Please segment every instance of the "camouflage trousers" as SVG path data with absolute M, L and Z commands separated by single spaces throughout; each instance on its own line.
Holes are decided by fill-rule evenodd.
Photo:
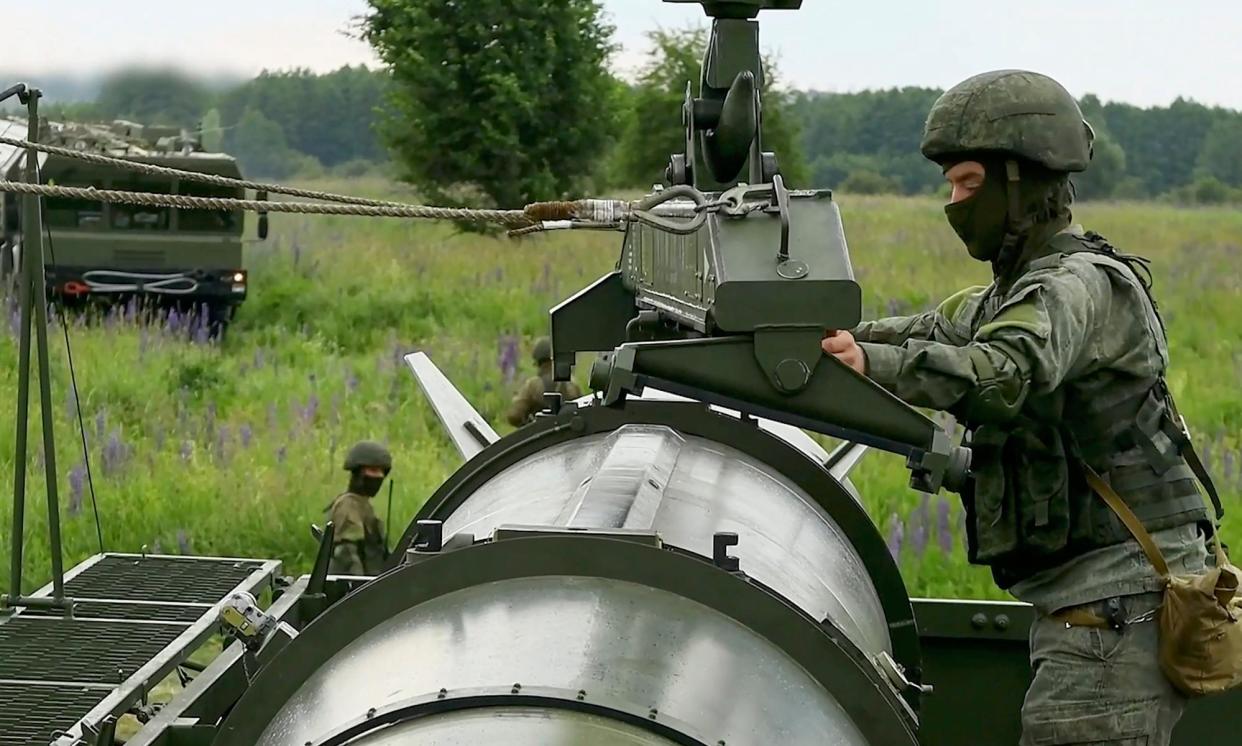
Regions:
M 1147 593 L 1120 598 L 1124 619 L 1133 620 L 1120 631 L 1087 627 L 1066 628 L 1065 623 L 1040 615 L 1030 632 L 1031 660 L 1034 677 L 1022 708 L 1022 746 L 1169 746 L 1174 727 L 1183 713 L 1187 701 L 1166 679 L 1158 664 L 1158 623 L 1154 616 L 1161 604 L 1162 593 Z M 1085 607 L 1098 616 L 1107 618 L 1106 600 Z

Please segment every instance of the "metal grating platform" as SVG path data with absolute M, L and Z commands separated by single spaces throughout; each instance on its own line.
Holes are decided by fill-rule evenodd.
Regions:
M 81 735 L 82 723 L 97 724 L 109 716 L 119 716 L 202 645 L 217 629 L 218 605 L 236 591 L 259 592 L 279 571 L 279 562 L 236 559 L 129 555 L 99 555 L 79 565 L 66 574 L 66 594 L 75 600 L 75 616 L 66 619 L 55 612 L 26 610 L 0 620 L 0 746 L 26 746 L 52 743 L 52 733 Z M 49 587 L 34 595 L 50 595 Z
M 0 680 L 40 680 L 118 685 L 159 653 L 189 626 L 178 623 L 138 624 L 134 622 L 66 619 L 28 616 L 23 613 L 0 627 Z
M 212 605 L 199 603 L 189 604 L 124 602 L 116 601 L 80 601 L 75 605 L 74 617 L 81 619 L 98 619 L 177 622 L 189 624 L 197 620 Z M 22 616 L 61 617 L 60 612 L 49 610 L 29 610 Z
M 66 583 L 66 595 L 76 598 L 94 598 L 175 602 L 215 603 L 264 564 L 256 561 L 212 559 L 210 570 L 202 566 L 201 561 L 187 561 L 188 557 L 118 556 L 109 554 Z
M 59 687 L 5 684 L 0 683 L 0 723 L 4 723 L 4 730 L 0 734 L 0 744 L 7 746 L 26 746 L 51 743 L 56 722 L 74 722 L 87 714 L 107 692 L 88 689 L 69 689 Z

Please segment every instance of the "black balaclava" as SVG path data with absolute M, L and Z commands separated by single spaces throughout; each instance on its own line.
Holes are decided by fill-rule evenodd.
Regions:
M 384 480 L 384 477 L 364 476 L 360 471 L 356 471 L 351 474 L 349 485 L 349 492 L 367 497 L 372 497 L 377 494 Z
M 1050 237 L 1070 224 L 1071 216 L 1072 189 L 1066 173 L 1050 171 L 1028 161 L 1007 160 L 995 157 L 980 156 L 961 160 L 979 160 L 985 167 L 985 179 L 979 190 L 967 199 L 945 206 L 946 217 L 974 259 L 991 262 L 998 287 L 1006 290 L 1020 274 L 1025 265 L 1036 258 Z

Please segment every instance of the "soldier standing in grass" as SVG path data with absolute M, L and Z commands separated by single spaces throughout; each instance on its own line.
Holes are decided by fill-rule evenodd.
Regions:
M 925 314 L 869 322 L 825 336 L 822 348 L 912 405 L 949 411 L 964 424 L 973 454 L 973 484 L 963 492 L 970 562 L 989 566 L 998 585 L 1038 611 L 1030 640 L 1034 677 L 1022 709 L 1022 744 L 1167 745 L 1186 703 L 1159 668 L 1156 616 L 1164 587 L 1147 555 L 1099 495 L 1117 493 L 1148 531 L 1174 574 L 1200 574 L 1208 561 L 1204 538 L 1215 530 L 1194 480 L 1198 476 L 1221 514 L 1214 490 L 1190 444 L 1164 380 L 1168 359 L 1165 331 L 1152 296 L 1145 260 L 1117 252 L 1103 237 L 1072 224 L 1069 174 L 1087 168 L 1094 136 L 1071 95 L 1050 77 L 1005 69 L 974 76 L 943 94 L 930 110 L 920 150 L 940 166 L 953 190 L 945 214 L 972 258 L 992 264 L 992 284 L 964 289 Z
M 552 351 L 550 339 L 542 336 L 536 341 L 532 355 L 537 367 L 537 375 L 528 378 L 517 391 L 506 414 L 507 422 L 516 427 L 533 421 L 535 414 L 544 408 L 544 393 L 559 392 L 564 400 L 578 399 L 582 394 L 578 386 L 571 381 L 558 382 L 553 379 L 552 366 Z
M 335 498 L 328 509 L 328 519 L 334 523 L 333 553 L 330 568 L 331 573 L 350 575 L 377 575 L 382 572 L 387 555 L 382 524 L 373 507 L 371 499 L 377 493 L 392 467 L 392 456 L 384 446 L 372 441 L 361 441 L 354 445 L 345 456 L 344 469 L 350 473 L 348 490 Z

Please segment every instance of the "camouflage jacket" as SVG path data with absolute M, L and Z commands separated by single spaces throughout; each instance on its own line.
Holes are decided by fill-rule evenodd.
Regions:
M 376 575 L 382 572 L 387 553 L 384 543 L 382 524 L 375 512 L 370 499 L 364 496 L 346 492 L 335 498 L 329 508 L 327 519 L 334 523 L 334 544 L 330 572 L 337 574 L 356 575 Z
M 1131 272 L 1117 262 L 1085 253 L 1053 254 L 1033 262 L 1005 294 L 996 294 L 994 285 L 969 287 L 951 296 L 933 310 L 915 316 L 888 318 L 859 324 L 852 332 L 867 356 L 867 375 L 909 404 L 952 412 L 965 421 L 1004 423 L 1020 413 L 1005 404 L 1048 396 L 1067 386 L 1099 392 L 1117 377 L 1153 378 L 1161 376 L 1167 364 L 1167 345 L 1145 292 Z M 993 407 L 974 398 L 989 383 L 1002 394 Z
M 862 323 L 853 332 L 866 356 L 866 375 L 909 404 L 954 413 L 967 427 L 973 451 L 973 488 L 964 494 L 970 561 L 991 565 L 1002 587 L 1088 550 L 1126 540 L 1129 536 L 1087 487 L 1076 465 L 1079 457 L 1106 476 L 1153 531 L 1207 518 L 1189 469 L 1161 432 L 1166 402 L 1157 395 L 1169 359 L 1163 327 L 1146 290 L 1132 269 L 1112 255 L 1095 249 L 1076 226 L 1053 237 L 1005 293 L 994 285 L 966 288 L 924 314 Z M 1147 430 L 1136 432 L 1140 419 Z
M 580 388 L 573 381 L 561 382 L 554 381 L 550 372 L 528 378 L 517 391 L 506 414 L 506 419 L 511 425 L 518 427 L 533 420 L 535 414 L 544 408 L 543 394 L 554 391 L 560 393 L 565 402 L 582 396 Z

